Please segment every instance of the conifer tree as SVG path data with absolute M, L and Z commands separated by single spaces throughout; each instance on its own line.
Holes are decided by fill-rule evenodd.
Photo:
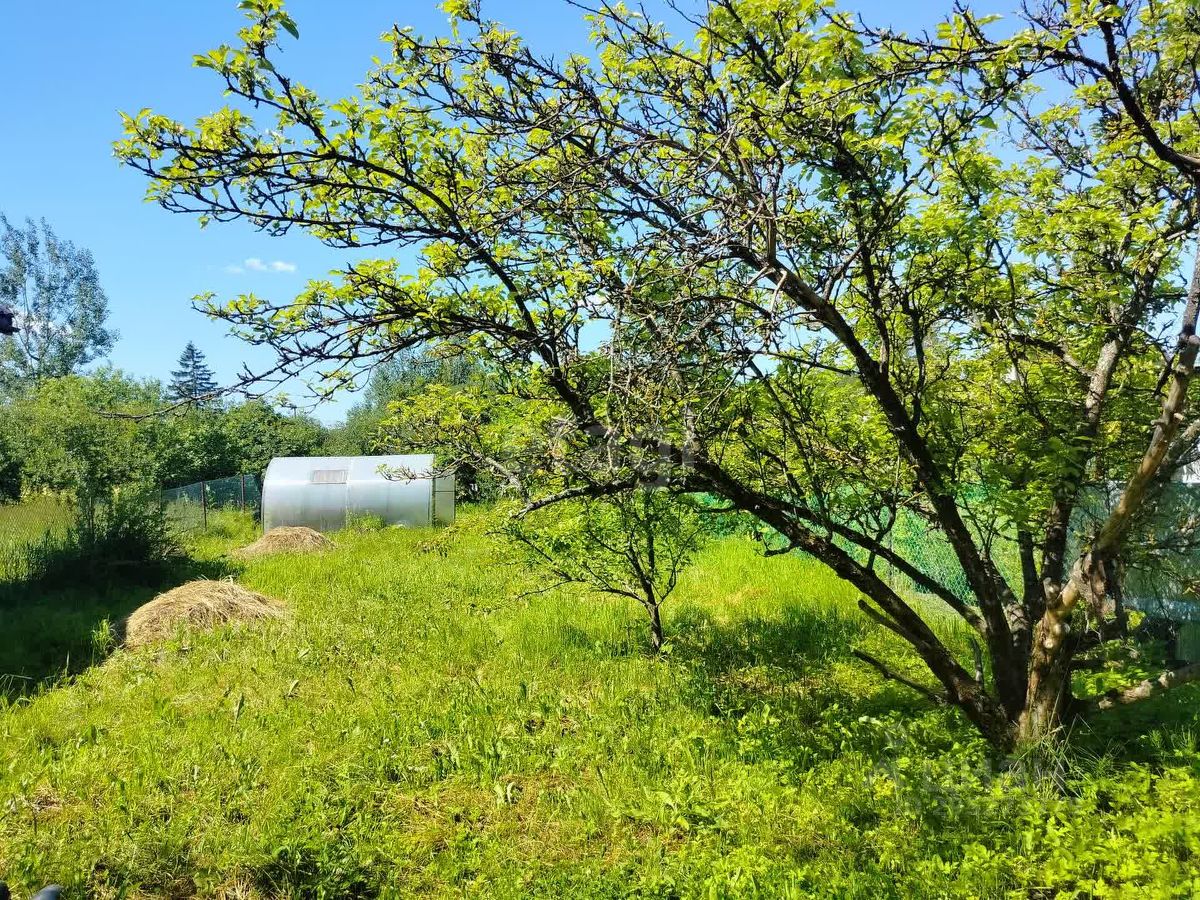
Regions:
M 212 369 L 207 365 L 204 355 L 190 340 L 179 358 L 178 368 L 171 373 L 171 379 L 167 392 L 169 399 L 179 401 L 204 401 L 217 387 Z

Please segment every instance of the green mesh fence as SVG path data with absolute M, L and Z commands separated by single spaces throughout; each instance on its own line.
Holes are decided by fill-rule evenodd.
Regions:
M 1177 622 L 1200 622 L 1200 486 L 1172 482 L 1134 525 L 1126 556 L 1121 563 L 1121 584 L 1128 607 Z M 948 540 L 923 517 L 902 510 L 883 543 L 897 554 L 969 604 L 975 601 L 965 574 Z M 1098 487 L 1086 493 L 1075 508 L 1067 559 L 1076 559 L 1082 544 L 1107 516 L 1120 493 Z M 1014 534 L 993 535 L 986 548 L 1016 595 L 1022 592 L 1021 564 Z M 896 590 L 909 595 L 924 593 L 921 587 L 885 561 L 876 559 L 875 568 Z M 753 533 L 757 526 L 747 517 L 731 513 L 716 516 L 713 525 L 716 533 Z M 861 562 L 867 562 L 868 553 L 838 538 L 837 543 Z M 1200 658 L 1200 627 L 1195 630 L 1196 658 Z M 702 498 L 705 505 L 721 505 L 714 498 Z M 983 502 L 981 489 L 968 501 Z
M 966 603 L 973 602 L 973 594 L 966 575 L 949 541 L 926 520 L 912 513 L 902 511 L 883 542 L 888 549 L 949 590 Z M 1014 591 L 1019 592 L 1021 585 L 1020 563 L 1015 542 L 1003 536 L 993 536 L 988 545 L 989 553 L 999 566 L 1002 575 Z M 874 567 L 892 587 L 902 594 L 923 594 L 925 589 L 886 561 L 877 559 Z M 861 562 L 866 562 L 869 555 L 866 551 L 840 540 L 839 544 Z M 975 536 L 983 543 L 981 536 Z
M 1173 482 L 1162 489 L 1155 502 L 1146 508 L 1133 524 L 1120 565 L 1121 584 L 1128 605 L 1146 613 L 1179 622 L 1200 620 L 1200 485 Z M 1119 495 L 1116 490 L 1108 492 L 1096 489 L 1088 493 L 1080 504 L 1073 531 L 1076 537 L 1093 533 L 1111 510 Z M 1074 558 L 1081 549 L 1076 542 L 1070 549 L 1070 558 Z
M 235 475 L 223 478 L 203 481 L 178 487 L 163 489 L 160 493 L 160 501 L 169 520 L 177 529 L 184 531 L 208 528 L 210 512 L 228 509 L 251 511 L 257 516 L 261 513 L 261 483 L 258 475 Z
M 929 576 L 945 586 L 966 602 L 971 602 L 972 594 L 965 574 L 949 542 L 925 520 L 910 512 L 902 511 L 884 542 L 889 548 Z M 753 534 L 761 530 L 761 525 L 745 513 L 732 512 L 713 514 L 709 523 L 711 532 L 718 535 Z M 1015 588 L 1019 585 L 1020 569 L 1015 547 L 1004 546 L 1004 542 L 994 542 L 992 553 L 998 558 L 1004 575 Z M 874 567 L 895 589 L 908 594 L 922 593 L 923 589 L 914 584 L 910 578 L 882 560 L 876 559 Z M 861 562 L 867 562 L 867 552 L 840 538 L 834 538 L 837 544 Z M 709 495 L 697 497 L 700 505 L 714 508 L 724 505 L 718 499 Z

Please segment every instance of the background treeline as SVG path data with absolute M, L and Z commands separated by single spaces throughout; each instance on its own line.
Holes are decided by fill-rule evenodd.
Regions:
M 0 502 L 43 493 L 72 493 L 135 483 L 151 487 L 167 487 L 236 474 L 261 474 L 273 456 L 363 454 L 422 450 L 418 437 L 396 422 L 395 408 L 430 385 L 463 386 L 476 376 L 470 363 L 461 358 L 441 359 L 430 353 L 413 352 L 395 360 L 377 372 L 343 423 L 329 428 L 308 413 L 284 409 L 266 399 L 214 399 L 180 403 L 178 392 L 154 379 L 140 379 L 113 367 L 30 382 L 0 401 Z
M 328 435 L 320 423 L 307 415 L 286 413 L 264 400 L 190 405 L 167 411 L 171 404 L 158 381 L 136 379 L 114 368 L 83 375 L 69 375 L 44 381 L 5 403 L 0 428 L 0 496 L 11 501 L 29 493 L 70 492 L 83 488 L 136 483 L 157 486 L 171 486 L 238 473 L 260 473 L 273 455 L 306 454 L 319 450 Z

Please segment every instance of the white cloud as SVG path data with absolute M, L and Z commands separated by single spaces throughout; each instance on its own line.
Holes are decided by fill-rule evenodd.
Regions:
M 246 272 L 259 272 L 292 273 L 297 270 L 296 263 L 280 260 L 265 261 L 260 258 L 253 257 L 245 259 L 241 264 L 232 264 L 224 267 L 224 271 L 229 274 L 242 274 Z

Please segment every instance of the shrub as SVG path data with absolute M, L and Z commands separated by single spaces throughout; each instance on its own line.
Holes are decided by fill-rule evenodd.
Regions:
M 102 503 L 75 506 L 73 522 L 65 533 L 49 532 L 29 544 L 25 551 L 25 581 L 52 586 L 65 586 L 88 582 L 105 581 L 117 576 L 145 582 L 158 579 L 172 559 L 180 555 L 177 541 L 151 493 L 138 488 L 125 488 L 111 493 Z

